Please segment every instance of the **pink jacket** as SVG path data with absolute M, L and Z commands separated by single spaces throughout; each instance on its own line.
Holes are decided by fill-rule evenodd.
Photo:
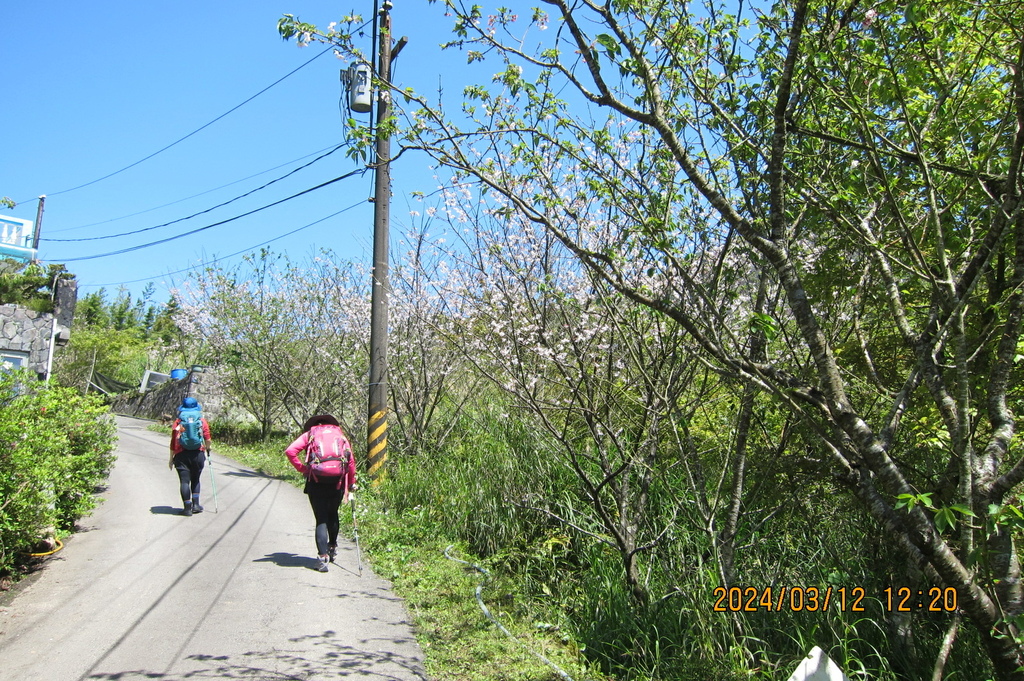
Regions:
M 286 449 L 285 453 L 290 462 L 297 471 L 305 477 L 308 475 L 309 469 L 304 460 L 300 460 L 299 453 L 305 451 L 309 444 L 310 435 L 308 431 L 301 435 Z M 356 467 L 354 455 L 349 457 L 347 470 L 343 478 L 341 488 L 347 490 L 352 489 L 356 481 Z

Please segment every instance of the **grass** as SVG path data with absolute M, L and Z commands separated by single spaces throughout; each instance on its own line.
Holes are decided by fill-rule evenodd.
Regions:
M 531 625 L 531 605 L 517 594 L 516 586 L 501 574 L 488 578 L 476 570 L 446 557 L 447 540 L 385 512 L 378 507 L 360 513 L 360 531 L 377 573 L 391 580 L 397 593 L 405 600 L 425 654 L 428 673 L 435 679 L 449 681 L 554 681 L 562 678 L 556 671 L 539 660 L 530 651 L 544 655 L 576 679 L 582 679 L 581 659 L 571 643 L 552 631 Z M 485 617 L 474 596 L 478 585 L 486 581 L 483 596 L 489 610 L 516 638 L 511 639 Z M 448 554 L 464 560 L 466 555 L 454 548 Z

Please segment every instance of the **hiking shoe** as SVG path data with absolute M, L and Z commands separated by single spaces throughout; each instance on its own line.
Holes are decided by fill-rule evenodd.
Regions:
M 191 502 L 184 504 L 184 507 L 182 513 L 183 516 L 189 517 L 193 515 L 193 506 Z
M 204 507 L 203 507 L 197 503 L 199 502 L 193 502 L 192 507 L 193 513 L 200 513 L 204 511 Z
M 333 544 L 328 546 L 328 554 L 329 562 L 334 563 L 337 553 L 337 546 Z
M 319 556 L 317 562 L 316 570 L 320 572 L 324 573 L 328 572 L 328 556 Z

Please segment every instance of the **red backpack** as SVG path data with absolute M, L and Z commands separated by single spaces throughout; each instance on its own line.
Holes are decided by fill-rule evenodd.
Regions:
M 347 470 L 352 453 L 351 446 L 340 427 L 332 425 L 318 425 L 311 428 L 308 434 L 307 457 L 306 463 L 309 468 L 309 474 L 316 482 L 321 478 L 339 478 L 339 485 Z

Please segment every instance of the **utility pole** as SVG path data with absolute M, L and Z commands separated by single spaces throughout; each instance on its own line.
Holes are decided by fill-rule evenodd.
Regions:
M 371 308 L 370 365 L 368 412 L 368 473 L 373 484 L 378 484 L 382 477 L 381 467 L 387 460 L 387 438 L 388 416 L 387 391 L 388 369 L 387 360 L 388 338 L 388 320 L 389 212 L 391 188 L 390 171 L 390 143 L 388 119 L 391 114 L 390 74 L 392 38 L 390 10 L 392 6 L 391 0 L 384 0 L 379 13 L 379 63 L 377 77 L 377 96 L 373 258 Z
M 38 199 L 37 214 L 36 218 L 32 248 L 37 252 L 39 247 L 41 228 L 44 207 L 46 196 L 41 194 Z

